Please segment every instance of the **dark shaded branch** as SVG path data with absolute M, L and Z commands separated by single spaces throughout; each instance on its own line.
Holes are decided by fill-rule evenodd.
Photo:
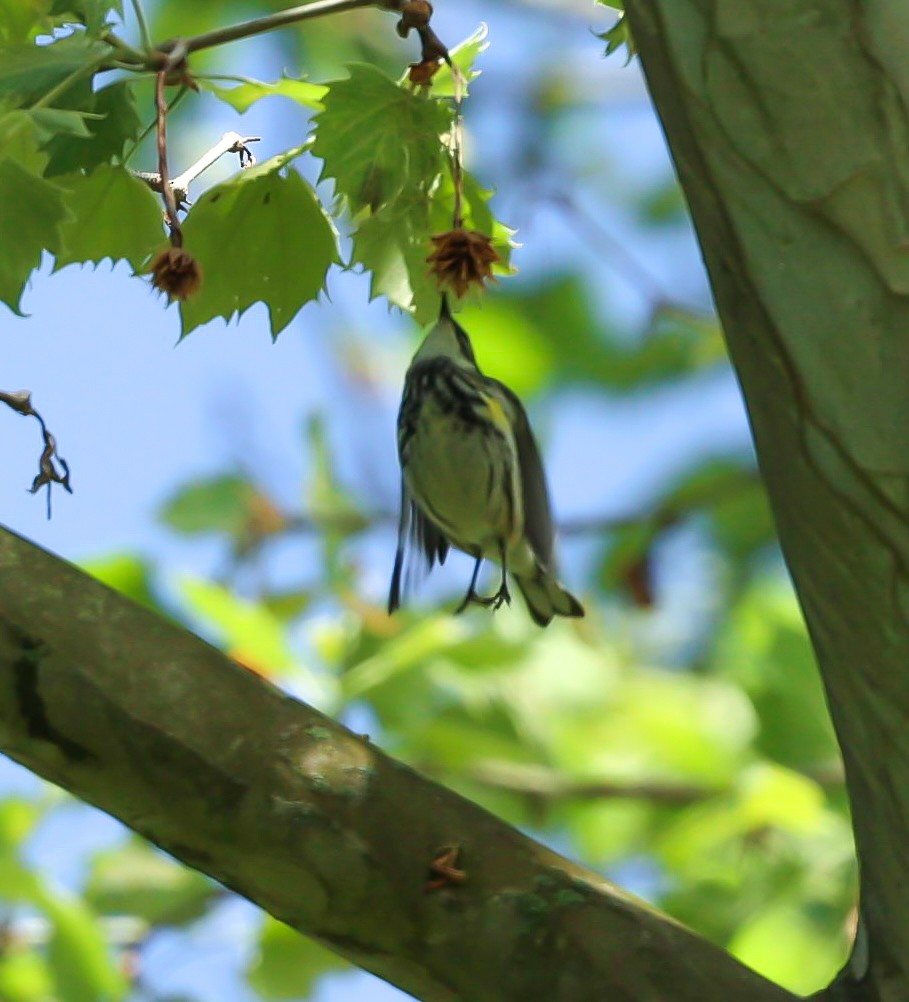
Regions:
M 353 961 L 427 1002 L 574 1002 L 595 997 L 620 1002 L 667 999 L 677 1002 L 781 1002 L 793 996 L 757 976 L 720 950 L 605 881 L 534 842 L 471 803 L 418 775 L 328 718 L 289 697 L 201 641 L 146 611 L 10 532 L 0 532 L 0 749 L 24 765 L 124 821 L 150 840 Z M 460 876 L 437 885 L 442 865 Z

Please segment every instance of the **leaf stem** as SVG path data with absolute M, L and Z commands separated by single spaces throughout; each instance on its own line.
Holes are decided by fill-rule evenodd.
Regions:
M 149 134 L 156 128 L 157 122 L 157 116 L 149 124 L 136 139 L 131 147 L 121 160 L 121 164 L 126 165 Z M 184 85 L 178 92 L 170 104 L 169 109 L 169 113 L 173 111 L 189 90 L 189 88 Z
M 165 91 L 168 69 L 164 68 L 157 74 L 155 96 L 156 104 L 156 117 L 158 168 L 161 184 L 161 193 L 164 200 L 171 244 L 175 247 L 181 247 L 183 240 L 177 212 L 175 193 L 170 181 L 167 160 L 166 126 L 167 106 Z
M 390 11 L 399 11 L 404 0 L 316 0 L 314 2 L 295 7 L 184 39 L 186 52 L 190 53 L 280 28 L 300 21 L 362 8 L 375 7 Z M 165 51 L 174 42 L 167 42 L 158 47 Z

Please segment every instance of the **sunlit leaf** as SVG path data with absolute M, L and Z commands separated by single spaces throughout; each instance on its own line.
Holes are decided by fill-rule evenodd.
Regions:
M 143 920 L 151 926 L 187 924 L 204 915 L 220 891 L 215 884 L 197 872 L 173 861 L 144 842 L 133 839 L 127 843 L 99 854 L 93 859 L 85 890 L 85 901 L 98 913 L 109 915 L 129 915 Z
M 189 535 L 214 532 L 221 532 L 236 537 L 246 528 L 257 489 L 248 479 L 238 475 L 229 474 L 208 480 L 192 482 L 180 489 L 166 501 L 160 513 L 160 518 L 175 531 Z
M 796 904 L 784 902 L 759 909 L 738 932 L 729 946 L 730 952 L 744 963 L 758 970 L 781 986 L 799 994 L 812 992 L 828 980 L 830 972 L 845 962 L 848 950 L 845 935 L 836 936 L 834 929 L 816 922 Z
M 226 87 L 214 82 L 216 78 L 207 78 L 203 76 L 198 78 L 199 85 L 242 114 L 257 101 L 270 96 L 280 96 L 288 98 L 305 107 L 316 110 L 322 109 L 322 99 L 327 92 L 327 87 L 304 80 L 285 76 L 275 82 L 264 82 L 251 79 L 247 79 L 235 86 Z
M 450 112 L 443 103 L 401 87 L 372 66 L 353 65 L 348 79 L 334 82 L 324 100 L 324 110 L 316 116 L 316 136 L 312 152 L 324 161 L 323 176 L 334 179 L 337 192 L 346 199 L 353 215 L 366 208 L 375 212 L 404 191 L 411 197 L 418 191 L 426 195 L 442 167 L 442 150 L 439 137 L 450 126 Z
M 53 930 L 48 949 L 48 957 L 56 988 L 55 997 L 60 1002 L 87 1002 L 91 1000 L 102 999 L 114 1002 L 125 998 L 129 989 L 126 977 L 115 964 L 98 921 L 92 911 L 79 900 L 46 890 L 42 905 L 52 924 Z
M 197 580 L 185 579 L 181 589 L 190 609 L 216 627 L 222 642 L 230 656 L 244 664 L 268 675 L 287 670 L 294 665 L 294 657 L 288 646 L 283 625 L 269 612 L 255 603 L 242 600 L 220 585 Z
M 247 973 L 248 984 L 264 1002 L 293 1002 L 309 994 L 325 974 L 349 970 L 349 965 L 335 954 L 267 915 L 259 940 L 259 954 Z
M 204 274 L 201 290 L 181 305 L 182 335 L 216 317 L 230 318 L 243 313 L 257 301 L 267 304 L 273 337 L 282 331 L 306 303 L 315 300 L 324 286 L 328 269 L 338 258 L 337 235 L 311 187 L 294 169 L 284 169 L 296 150 L 240 172 L 235 178 L 209 189 L 192 208 L 183 227 L 186 248 L 198 260 Z
M 85 571 L 104 583 L 142 605 L 160 614 L 162 610 L 152 586 L 152 569 L 146 561 L 128 554 L 119 554 L 82 562 L 81 566 Z

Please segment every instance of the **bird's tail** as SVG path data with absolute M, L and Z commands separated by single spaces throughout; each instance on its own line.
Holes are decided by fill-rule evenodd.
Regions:
M 542 627 L 547 626 L 555 615 L 574 618 L 583 617 L 585 612 L 580 602 L 560 584 L 552 574 L 538 567 L 536 575 L 515 575 L 514 579 L 526 603 L 529 613 L 536 624 Z

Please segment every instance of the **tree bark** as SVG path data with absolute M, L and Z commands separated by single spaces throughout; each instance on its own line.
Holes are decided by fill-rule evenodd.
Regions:
M 845 762 L 861 876 L 861 922 L 857 948 L 829 998 L 904 1002 L 909 996 L 909 580 L 909 249 L 909 3 L 897 0 L 625 0 L 631 26 L 694 220 L 733 360 L 747 403 L 761 468 L 779 527 L 782 545 L 810 631 Z
M 0 749 L 17 761 L 113 815 L 187 864 L 211 876 L 357 964 L 422 999 L 437 1002 L 580 1002 L 590 999 L 630 1002 L 779 1002 L 795 997 L 757 976 L 723 952 L 605 881 L 534 842 L 475 805 L 385 756 L 373 744 L 280 691 L 190 634 L 171 625 L 12 533 L 0 530 Z M 466 881 L 427 890 L 431 863 L 445 846 L 457 846 Z

